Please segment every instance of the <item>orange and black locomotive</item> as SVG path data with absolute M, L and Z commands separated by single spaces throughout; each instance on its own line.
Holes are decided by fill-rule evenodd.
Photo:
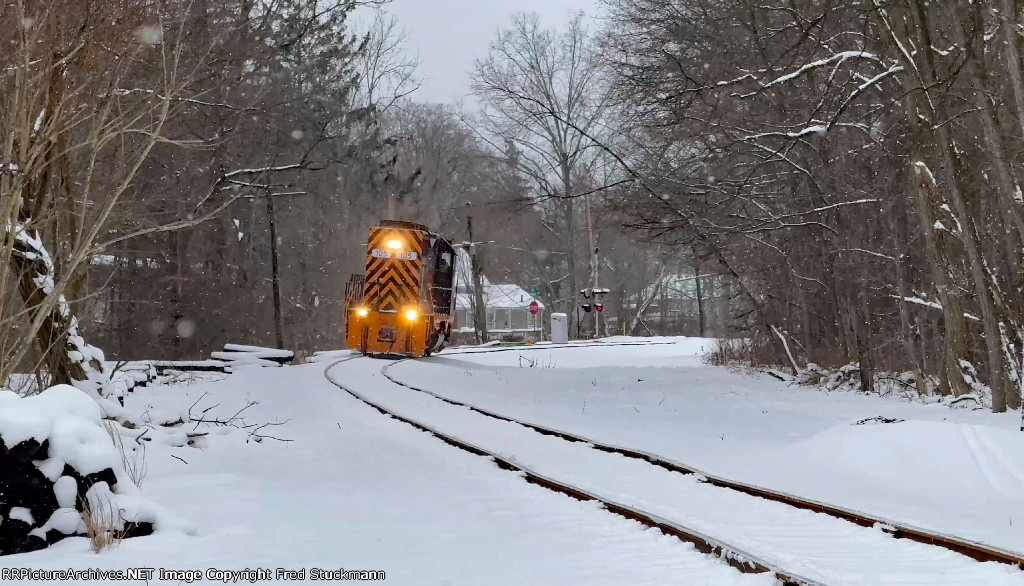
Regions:
M 365 274 L 352 275 L 346 287 L 345 310 L 345 334 L 348 347 L 369 355 L 397 355 L 420 357 L 441 350 L 451 337 L 456 296 L 455 251 L 449 242 L 422 225 L 401 221 L 383 221 L 369 231 Z

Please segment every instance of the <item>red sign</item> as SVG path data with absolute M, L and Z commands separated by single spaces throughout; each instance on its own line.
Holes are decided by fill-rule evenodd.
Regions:
M 529 306 L 529 310 L 531 314 L 535 315 L 538 314 L 539 310 L 539 305 L 536 301 L 532 301 Z

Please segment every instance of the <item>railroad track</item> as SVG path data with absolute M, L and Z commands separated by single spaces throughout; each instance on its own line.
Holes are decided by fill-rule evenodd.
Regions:
M 606 509 L 694 545 L 700 551 L 717 556 L 742 572 L 770 573 L 783 584 L 949 583 L 1024 584 L 1024 575 L 1017 571 L 1024 563 L 1019 554 L 891 522 L 855 511 L 709 475 L 657 455 L 605 444 L 582 436 L 512 418 L 439 395 L 396 378 L 388 370 L 401 361 L 372 365 L 370 360 L 346 372 L 346 382 L 339 381 L 332 371 L 339 363 L 361 357 L 357 355 L 331 364 L 325 372 L 328 380 L 376 410 L 431 434 L 455 447 L 489 459 L 504 469 L 516 472 L 532 483 L 579 499 L 599 502 Z M 975 565 L 973 560 L 1011 564 L 1003 570 L 997 563 Z M 891 537 L 903 538 L 905 545 L 898 545 Z M 494 428 L 484 423 L 487 419 L 496 420 Z
M 408 389 L 425 394 L 451 405 L 462 407 L 490 418 L 520 425 L 545 435 L 556 437 L 571 442 L 584 444 L 595 450 L 617 454 L 631 459 L 640 460 L 670 471 L 686 475 L 696 475 L 704 483 L 785 504 L 797 508 L 821 513 L 865 527 L 878 527 L 895 538 L 909 540 L 950 550 L 982 562 L 998 562 L 1024 569 L 1024 555 L 969 541 L 931 532 L 905 524 L 832 505 L 753 485 L 711 475 L 696 468 L 650 453 L 604 443 L 587 437 L 510 417 L 470 404 L 458 401 L 408 383 L 393 376 L 387 370 L 404 359 L 386 364 L 381 370 L 381 374 L 391 382 Z
M 607 511 L 638 522 L 650 528 L 655 528 L 684 542 L 693 544 L 698 551 L 717 557 L 742 573 L 772 573 L 778 582 L 786 586 L 823 586 L 819 582 L 781 568 L 739 548 L 692 529 L 634 507 L 608 499 L 583 489 L 540 474 L 510 459 L 476 445 L 443 432 L 431 426 L 388 409 L 335 379 L 330 373 L 337 365 L 362 357 L 354 356 L 334 361 L 323 371 L 327 380 L 360 401 L 384 415 L 393 418 L 434 436 L 448 444 L 465 451 L 491 460 L 501 469 L 517 473 L 530 483 L 578 500 L 599 502 Z M 407 384 L 395 383 L 411 389 Z

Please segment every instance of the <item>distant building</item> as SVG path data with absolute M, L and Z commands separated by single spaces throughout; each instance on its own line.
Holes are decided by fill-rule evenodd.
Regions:
M 486 308 L 486 326 L 490 340 L 513 341 L 538 341 L 541 336 L 545 305 L 516 284 L 493 284 L 481 275 L 484 304 Z M 466 343 L 475 341 L 474 315 L 473 308 L 475 293 L 471 276 L 471 261 L 469 255 L 461 248 L 458 252 L 457 276 L 458 280 L 454 337 L 456 342 Z M 538 304 L 538 313 L 534 316 L 529 310 L 532 301 Z
M 701 289 L 698 299 L 697 278 L 691 274 L 680 273 L 666 275 L 624 300 L 624 307 L 637 324 L 631 331 L 627 326 L 628 333 L 637 334 L 726 336 L 731 330 L 732 316 L 744 315 L 745 309 L 742 298 L 736 294 L 729 280 L 717 275 L 705 275 L 700 277 Z M 702 312 L 704 327 L 702 332 L 700 326 Z M 636 319 L 637 311 L 642 314 Z

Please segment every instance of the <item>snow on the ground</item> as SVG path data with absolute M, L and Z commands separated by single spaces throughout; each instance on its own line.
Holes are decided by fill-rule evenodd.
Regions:
M 269 369 L 243 367 L 232 375 L 194 375 L 171 385 L 154 385 L 127 395 L 125 409 L 152 422 L 154 441 L 146 443 L 145 497 L 190 522 L 197 532 L 167 531 L 127 540 L 112 550 L 93 555 L 85 538 L 69 538 L 44 551 L 4 557 L 2 567 L 60 569 L 149 567 L 186 570 L 266 568 L 384 570 L 389 584 L 695 584 L 772 583 L 771 576 L 744 575 L 678 541 L 584 503 L 552 493 L 365 406 L 324 379 L 323 370 L 348 351 L 319 353 L 312 364 Z M 711 472 L 1024 553 L 1024 492 L 1024 435 L 1016 431 L 1019 414 L 1002 415 L 789 385 L 767 376 L 703 365 L 700 355 L 714 346 L 712 340 L 680 338 L 616 338 L 554 347 L 451 349 L 429 359 L 400 362 L 389 373 L 413 384 L 502 413 L 608 442 L 657 453 Z M 815 574 L 832 539 L 883 544 L 878 560 L 869 546 L 831 564 L 845 573 L 840 583 L 864 583 L 867 574 L 891 583 L 1020 583 L 1021 575 L 1004 566 L 958 562 L 945 551 L 871 535 L 871 531 L 822 520 L 829 535 L 807 560 L 794 553 L 817 516 L 804 512 L 787 539 L 771 537 L 772 524 L 747 522 L 751 516 L 792 515 L 785 508 L 750 509 L 749 500 L 721 508 L 719 490 L 670 473 L 645 483 L 646 465 L 551 439 L 538 444 L 520 428 L 474 415 L 393 385 L 378 373 L 386 361 L 358 359 L 334 369 L 342 383 L 385 396 L 424 417 L 500 448 L 510 457 L 540 463 L 565 449 L 574 457 L 548 460 L 550 475 L 568 474 L 575 481 L 670 517 L 699 522 L 706 532 L 770 552 L 794 570 Z M 184 428 L 160 425 L 211 408 L 203 417 L 228 418 L 253 401 L 259 402 L 242 412 L 246 423 L 281 423 L 262 432 L 288 441 L 253 441 L 249 429 L 204 425 L 191 448 Z M 891 543 L 908 563 L 886 574 L 877 563 Z M 608 467 L 588 466 L 575 455 L 597 452 Z M 857 421 L 878 416 L 906 420 L 898 423 L 853 425 Z M 928 571 L 910 572 L 922 559 Z M 718 508 L 722 516 L 701 516 Z M 685 489 L 693 500 L 677 498 Z
M 429 359 L 399 363 L 389 370 L 393 376 L 446 396 L 527 421 L 569 431 L 601 441 L 656 453 L 720 476 L 756 484 L 1018 552 L 1024 552 L 1024 433 L 1018 432 L 1020 414 L 964 410 L 846 392 L 829 392 L 788 384 L 765 375 L 702 364 L 700 353 L 711 346 L 711 340 L 679 339 L 676 345 L 580 347 L 533 347 L 500 352 L 450 350 Z M 878 416 L 906 420 L 898 423 L 854 425 L 857 421 Z
M 27 517 L 30 527 L 36 527 L 27 534 L 51 542 L 55 539 L 47 534 L 53 528 L 63 535 L 86 534 L 86 526 L 76 508 L 79 496 L 84 496 L 97 512 L 103 507 L 117 508 L 118 515 L 110 520 L 121 531 L 127 523 L 148 523 L 158 531 L 191 532 L 190 524 L 142 496 L 123 464 L 123 456 L 104 427 L 100 405 L 85 392 L 69 385 L 56 385 L 41 393 L 23 398 L 11 391 L 0 391 L 0 454 L 20 453 L 39 458 L 33 463 L 43 477 L 21 476 L 17 480 L 29 478 L 28 495 L 32 496 L 40 490 L 53 490 L 56 503 L 41 497 L 24 501 L 37 515 L 45 511 L 50 518 L 34 519 L 28 508 L 17 507 L 11 513 L 11 519 Z M 6 476 L 0 494 L 7 506 L 26 497 L 25 487 L 7 483 L 13 478 Z M 111 474 L 104 480 L 93 479 L 91 488 L 77 484 L 94 474 Z M 18 474 L 18 468 L 3 461 L 5 475 Z
M 598 365 L 611 366 L 656 367 L 693 365 L 700 364 L 700 356 L 714 348 L 717 340 L 704 338 L 671 337 L 649 338 L 617 336 L 594 341 L 577 341 L 566 345 L 536 344 L 530 346 L 453 348 L 442 351 L 437 357 L 472 356 L 472 365 L 477 366 L 510 366 L 545 369 L 562 368 L 588 368 Z
M 143 567 L 198 571 L 254 568 L 383 570 L 388 584 L 428 585 L 579 584 L 771 584 L 772 576 L 742 574 L 686 544 L 582 502 L 539 488 L 479 457 L 464 453 L 403 423 L 385 417 L 330 384 L 322 375 L 327 362 L 271 369 L 247 368 L 219 380 L 147 387 L 127 396 L 126 409 L 150 414 L 156 423 L 210 407 L 204 418 L 227 418 L 253 400 L 259 403 L 244 411 L 246 423 L 284 423 L 263 431 L 286 441 L 251 441 L 249 431 L 221 426 L 203 438 L 201 449 L 158 442 L 147 445 L 145 495 L 195 524 L 196 535 L 167 531 L 125 541 L 114 549 L 95 555 L 84 538 L 69 538 L 46 550 L 3 558 L 3 567 L 59 570 L 92 568 L 114 570 Z M 206 578 L 193 583 L 224 583 Z
M 877 528 L 867 528 L 816 513 L 702 483 L 696 476 L 674 473 L 641 461 L 592 449 L 588 445 L 561 440 L 513 423 L 499 421 L 395 384 L 381 383 L 381 360 L 365 359 L 341 364 L 329 373 L 341 383 L 388 409 L 512 460 L 542 475 L 588 490 L 607 499 L 638 508 L 722 541 L 755 558 L 821 584 L 1024 584 L 1024 574 L 1009 566 L 993 562 L 983 564 L 947 550 L 910 541 L 893 539 Z

